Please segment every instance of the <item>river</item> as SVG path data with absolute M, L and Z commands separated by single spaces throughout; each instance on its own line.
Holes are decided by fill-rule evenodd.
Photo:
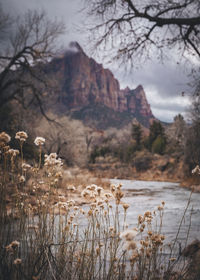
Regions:
M 139 214 L 144 214 L 144 212 L 148 210 L 152 211 L 157 209 L 157 206 L 161 204 L 161 201 L 165 201 L 164 213 L 163 226 L 163 232 L 166 236 L 169 241 L 172 241 L 175 237 L 177 233 L 179 226 L 180 222 L 182 218 L 188 202 L 191 192 L 190 190 L 180 187 L 178 183 L 162 182 L 144 181 L 140 181 L 122 180 L 112 179 L 110 183 L 117 184 L 122 183 L 123 186 L 122 189 L 125 193 L 125 197 L 122 200 L 130 205 L 127 212 L 127 222 L 131 228 L 137 226 L 137 218 Z M 195 239 L 200 239 L 200 193 L 192 193 L 191 200 L 188 209 L 183 220 L 178 239 L 183 243 L 186 237 L 189 228 L 190 226 L 189 237 L 188 242 L 193 241 Z

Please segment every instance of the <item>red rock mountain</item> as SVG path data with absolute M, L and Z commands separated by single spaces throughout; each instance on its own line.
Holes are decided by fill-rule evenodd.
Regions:
M 62 57 L 58 57 L 52 60 L 48 67 L 48 71 L 55 73 L 61 87 L 59 95 L 59 99 L 62 104 L 69 111 L 73 112 L 74 116 L 84 119 L 93 118 L 94 120 L 96 116 L 92 116 L 91 110 L 98 112 L 97 120 L 100 119 L 105 122 L 105 115 L 111 118 L 108 126 L 112 125 L 112 118 L 118 118 L 113 122 L 123 122 L 123 118 L 125 118 L 127 122 L 134 118 L 148 127 L 152 119 L 155 119 L 151 111 L 150 106 L 147 101 L 143 87 L 140 84 L 136 89 L 132 90 L 128 88 L 121 89 L 118 80 L 113 76 L 112 72 L 108 69 L 103 68 L 102 64 L 97 63 L 93 58 L 89 58 L 84 52 L 78 43 L 72 42 L 69 47 L 69 48 Z M 101 110 L 104 117 L 100 117 L 101 113 Z

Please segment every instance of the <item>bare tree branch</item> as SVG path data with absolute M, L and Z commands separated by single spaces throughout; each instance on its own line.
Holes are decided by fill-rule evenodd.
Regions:
M 49 20 L 44 12 L 29 11 L 19 18 L 11 18 L 0 9 L 0 40 L 2 43 L 0 46 L 0 107 L 11 101 L 13 99 L 20 101 L 22 96 L 31 95 L 28 99 L 30 101 L 26 104 L 31 104 L 30 100 L 35 100 L 39 107 L 42 114 L 47 117 L 44 111 L 42 100 L 43 91 L 51 90 L 49 81 L 46 76 L 43 67 L 44 63 L 54 56 L 57 50 L 58 50 L 56 45 L 57 39 L 65 30 L 64 24 L 60 22 Z M 9 29 L 7 36 L 3 36 L 3 34 Z M 9 28 L 7 22 L 10 22 Z
M 200 56 L 199 46 L 200 44 L 200 2 L 196 0 L 149 0 L 145 1 L 135 0 L 101 0 L 97 1 L 93 0 L 85 0 L 89 9 L 89 15 L 95 17 L 98 23 L 91 28 L 95 43 L 95 47 L 99 47 L 104 46 L 105 49 L 111 48 L 113 54 L 113 58 L 120 59 L 124 62 L 128 61 L 132 58 L 140 57 L 148 58 L 152 47 L 162 53 L 163 48 L 174 48 L 181 49 L 180 54 L 190 53 L 195 55 L 199 60 Z

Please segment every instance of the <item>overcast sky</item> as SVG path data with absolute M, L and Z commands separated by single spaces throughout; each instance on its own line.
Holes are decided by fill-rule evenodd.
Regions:
M 110 68 L 113 72 L 115 76 L 119 81 L 122 89 L 128 86 L 133 89 L 140 84 L 143 85 L 149 103 L 153 113 L 157 118 L 163 121 L 169 122 L 173 120 L 174 116 L 180 113 L 184 114 L 189 105 L 189 92 L 192 90 L 187 86 L 188 80 L 186 70 L 181 65 L 176 63 L 176 59 L 172 56 L 161 65 L 156 59 L 153 59 L 137 69 L 133 69 L 132 71 L 127 73 L 124 69 L 117 67 L 113 64 L 107 65 L 98 57 L 97 60 L 99 63 L 103 63 L 106 68 Z M 78 26 L 83 25 L 84 18 L 83 13 L 79 12 L 83 5 L 84 0 L 0 0 L 0 2 L 5 12 L 11 13 L 15 15 L 22 13 L 29 9 L 34 9 L 45 10 L 51 19 L 56 17 L 63 20 L 66 24 L 67 30 L 66 34 L 61 39 L 63 46 L 67 46 L 70 41 L 78 41 L 88 55 L 89 54 L 87 49 L 88 43 L 86 40 L 86 34 L 83 32 L 81 33 L 77 31 Z M 182 97 L 182 92 L 186 93 Z

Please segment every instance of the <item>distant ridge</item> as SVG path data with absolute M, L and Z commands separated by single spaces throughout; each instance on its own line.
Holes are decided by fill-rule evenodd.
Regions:
M 150 106 L 147 101 L 143 87 L 140 85 L 135 89 L 131 89 L 128 87 L 124 89 L 121 89 L 118 81 L 110 70 L 103 67 L 102 64 L 97 63 L 94 59 L 87 56 L 80 45 L 76 42 L 71 42 L 63 56 L 54 58 L 51 62 L 46 65 L 46 72 L 55 75 L 60 87 L 60 91 L 56 93 L 56 102 L 54 102 L 54 111 L 69 113 L 74 117 L 78 118 L 91 125 L 103 128 L 110 127 L 110 126 L 119 127 L 124 125 L 135 119 L 148 128 L 154 118 Z M 104 115 L 101 116 L 101 110 Z

